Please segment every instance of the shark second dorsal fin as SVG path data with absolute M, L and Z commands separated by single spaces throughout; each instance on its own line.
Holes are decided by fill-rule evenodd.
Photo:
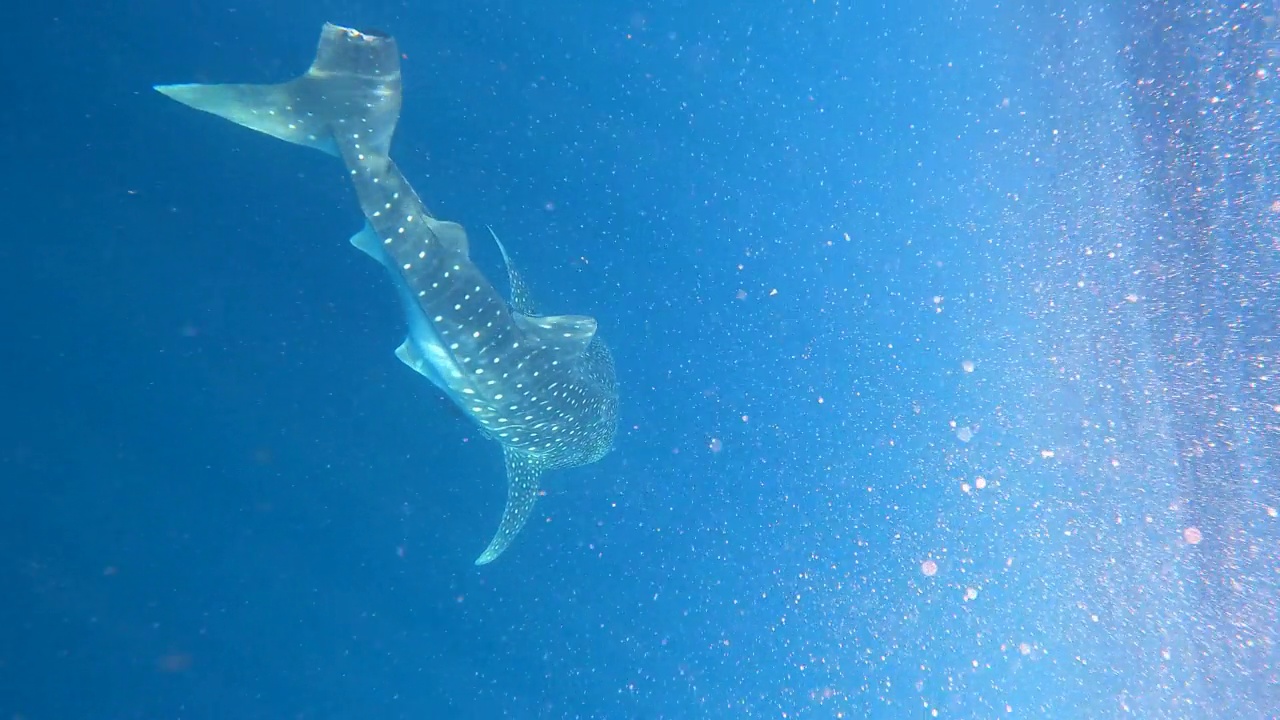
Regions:
M 513 310 L 524 315 L 535 316 L 538 312 L 534 303 L 528 286 L 512 260 L 505 247 L 491 226 L 485 225 L 500 251 L 508 274 L 510 290 L 510 298 L 509 302 Z
M 457 222 L 438 220 L 434 218 L 426 218 L 425 220 L 432 233 L 444 247 L 465 257 L 469 257 L 469 243 L 464 227 Z
M 506 505 L 497 531 L 486 549 L 474 562 L 478 566 L 487 564 L 500 557 L 528 521 L 539 494 L 539 479 L 545 469 L 537 456 L 510 446 L 504 446 L 505 459 L 508 488 Z

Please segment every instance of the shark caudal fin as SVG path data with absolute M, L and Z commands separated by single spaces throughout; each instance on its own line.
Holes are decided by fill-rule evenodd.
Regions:
M 181 103 L 288 142 L 315 148 L 333 155 L 340 155 L 333 136 L 345 132 L 372 154 L 386 156 L 400 111 L 401 95 L 400 55 L 394 38 L 380 33 L 364 32 L 325 23 L 314 60 L 307 72 L 291 81 L 272 85 L 234 84 L 193 84 L 157 85 L 155 89 Z

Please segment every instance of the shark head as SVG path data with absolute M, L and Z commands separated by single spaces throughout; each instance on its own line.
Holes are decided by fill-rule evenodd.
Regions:
M 275 85 L 157 85 L 157 90 L 182 103 L 274 137 L 335 155 L 343 161 L 367 224 L 350 242 L 388 270 L 409 331 L 395 354 L 407 366 L 430 381 L 503 449 L 508 482 L 507 502 L 498 530 L 475 564 L 485 565 L 501 555 L 527 522 L 539 493 L 539 477 L 546 471 L 594 463 L 609 452 L 616 432 L 618 399 L 610 350 L 598 339 L 596 319 L 581 315 L 547 315 L 537 312 L 524 282 L 495 234 L 507 268 L 511 297 L 503 297 L 470 258 L 468 237 L 462 225 L 433 217 L 390 157 L 390 144 L 401 106 L 400 54 L 391 36 L 325 24 L 311 69 L 293 80 Z
M 610 452 L 616 431 L 618 399 L 613 361 L 607 345 L 596 335 L 596 322 L 587 316 L 548 316 L 539 314 L 522 276 L 497 236 L 513 294 L 504 300 L 476 278 L 477 271 L 460 262 L 449 266 L 448 271 L 415 282 L 408 279 L 408 271 L 389 254 L 386 242 L 369 226 L 351 239 L 353 244 L 388 269 L 410 331 L 395 353 L 402 363 L 434 384 L 504 450 L 508 484 L 507 506 L 497 532 L 475 564 L 485 565 L 501 555 L 526 523 L 540 491 L 539 477 L 546 471 L 585 465 L 599 460 Z M 428 299 L 447 285 L 442 279 L 467 279 L 428 310 Z

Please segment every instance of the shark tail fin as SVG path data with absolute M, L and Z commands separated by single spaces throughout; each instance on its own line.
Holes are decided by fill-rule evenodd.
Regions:
M 356 140 L 372 154 L 387 156 L 400 111 L 401 95 L 400 55 L 394 38 L 381 33 L 360 31 L 326 23 L 323 28 L 315 57 L 307 73 L 282 84 L 193 84 L 157 85 L 155 89 L 181 103 L 288 142 L 318 149 L 333 155 L 340 155 L 334 136 L 341 133 Z
M 476 566 L 486 565 L 500 556 L 508 547 L 527 522 L 540 492 L 539 480 L 545 468 L 538 458 L 522 450 L 504 447 L 508 486 L 507 501 L 499 527 L 486 549 L 475 561 Z

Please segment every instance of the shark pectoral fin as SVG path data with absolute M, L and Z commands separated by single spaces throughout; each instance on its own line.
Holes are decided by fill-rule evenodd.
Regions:
M 513 312 L 512 317 L 517 326 L 547 347 L 555 349 L 562 360 L 575 360 L 584 352 L 595 336 L 597 325 L 596 320 L 590 316 L 572 315 L 550 316 L 529 316 L 519 312 Z
M 340 128 L 357 136 L 366 153 L 386 156 L 399 114 L 401 98 L 400 54 L 394 39 L 377 33 L 366 33 L 325 23 L 310 70 L 293 80 L 279 84 L 193 84 L 155 85 L 155 89 L 178 102 L 288 142 L 318 149 L 336 156 L 341 155 L 332 134 Z
M 477 566 L 488 564 L 500 556 L 508 547 L 526 523 L 536 502 L 539 491 L 539 479 L 543 471 L 542 463 L 534 456 L 517 448 L 504 447 L 508 487 L 507 503 L 498 529 L 485 551 L 474 561 Z
M 504 245 L 498 237 L 492 227 L 485 225 L 499 249 L 508 273 L 510 292 L 510 306 L 516 311 L 525 315 L 536 315 L 537 311 L 527 284 L 509 255 Z

